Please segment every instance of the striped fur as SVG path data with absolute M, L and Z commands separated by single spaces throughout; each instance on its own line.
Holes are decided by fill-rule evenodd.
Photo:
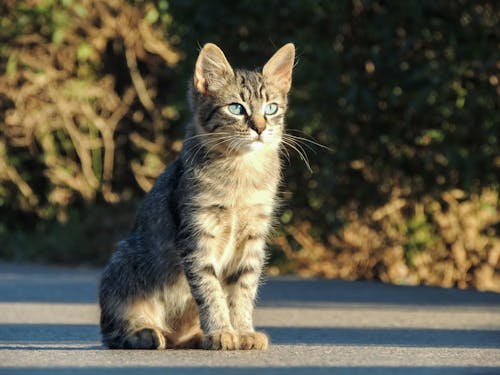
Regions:
M 232 69 L 221 50 L 213 44 L 207 44 L 201 51 L 197 62 L 190 97 L 194 120 L 188 126 L 181 155 L 160 177 L 141 205 L 134 228 L 126 239 L 120 242 L 104 272 L 100 285 L 101 329 L 104 344 L 111 348 L 143 349 L 188 348 L 202 347 L 208 349 L 265 349 L 269 345 L 265 334 L 254 331 L 252 317 L 254 301 L 265 259 L 265 241 L 270 229 L 280 175 L 279 149 L 284 128 L 284 119 L 294 57 L 294 47 L 290 44 L 283 47 L 272 57 L 261 72 Z M 233 103 L 240 103 L 245 109 L 245 115 L 234 115 L 227 106 Z M 276 103 L 279 109 L 275 114 L 265 115 L 265 103 Z

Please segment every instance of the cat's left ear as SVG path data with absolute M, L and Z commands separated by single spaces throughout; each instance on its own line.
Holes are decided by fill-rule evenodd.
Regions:
M 291 87 L 292 74 L 295 58 L 295 49 L 294 44 L 288 43 L 278 50 L 265 65 L 262 72 L 265 80 L 271 82 L 281 90 L 286 95 L 289 91 Z
M 219 89 L 230 79 L 234 76 L 233 70 L 221 49 L 213 43 L 207 43 L 201 50 L 196 63 L 194 77 L 194 86 L 197 91 L 202 94 L 208 94 Z

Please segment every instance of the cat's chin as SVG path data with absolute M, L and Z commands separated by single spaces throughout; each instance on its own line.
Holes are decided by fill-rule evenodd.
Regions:
M 247 144 L 246 149 L 247 147 L 248 151 L 257 151 L 261 150 L 264 146 L 264 142 L 260 140 L 256 140 Z
M 247 141 L 240 143 L 240 144 L 237 149 L 232 149 L 231 152 L 234 155 L 238 155 L 242 156 L 250 153 L 257 152 L 263 149 L 265 145 L 263 141 L 259 140 L 255 140 L 251 141 Z
M 264 150 L 268 150 L 268 151 L 276 149 L 278 144 L 273 140 L 272 140 L 255 139 L 244 143 L 240 145 L 238 149 L 238 153 L 243 154 L 251 153 L 255 152 L 259 152 Z

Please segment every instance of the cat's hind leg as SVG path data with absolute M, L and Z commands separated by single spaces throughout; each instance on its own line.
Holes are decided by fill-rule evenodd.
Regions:
M 179 300 L 175 297 L 174 293 L 167 294 L 172 298 L 166 298 L 167 303 L 166 306 L 167 325 L 173 329 L 166 335 L 168 343 L 168 348 L 181 349 L 202 349 L 203 333 L 201 328 L 197 305 L 189 294 L 187 300 L 183 301 L 179 304 Z M 186 281 L 184 287 L 189 293 L 189 288 Z M 172 309 L 168 309 L 168 306 L 175 307 Z M 181 290 L 182 287 L 178 287 L 177 291 Z
M 136 299 L 132 301 L 124 302 L 115 305 L 113 309 L 107 308 L 102 310 L 101 317 L 101 330 L 104 344 L 112 349 L 163 349 L 167 348 L 166 329 L 164 322 L 164 310 L 159 300 L 151 297 L 147 299 Z
M 177 340 L 173 343 L 172 348 L 177 349 L 202 349 L 202 345 L 204 336 L 200 327 L 196 331 Z
M 123 341 L 123 349 L 165 349 L 167 346 L 165 320 L 165 311 L 163 301 L 159 298 L 155 296 L 150 296 L 147 298 L 138 298 L 126 304 L 123 316 L 127 324 L 126 334 Z

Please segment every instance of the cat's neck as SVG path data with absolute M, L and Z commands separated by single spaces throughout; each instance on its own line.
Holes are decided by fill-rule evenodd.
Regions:
M 280 167 L 279 158 L 279 149 L 275 146 L 264 145 L 253 150 L 238 151 L 234 150 L 227 152 L 216 150 L 212 150 L 205 146 L 197 139 L 191 139 L 184 144 L 180 157 L 184 166 L 190 169 L 202 170 L 206 173 L 210 173 L 211 171 L 229 176 L 234 175 L 246 175 L 251 174 L 255 176 L 269 177 L 269 175 L 279 174 Z
M 232 169 L 242 166 L 252 169 L 254 167 L 261 169 L 265 168 L 267 164 L 273 164 L 275 159 L 279 159 L 279 144 L 267 144 L 255 142 L 255 145 L 249 145 L 244 148 L 224 147 L 223 141 L 218 143 L 212 141 L 204 142 L 210 134 L 197 133 L 196 126 L 189 124 L 184 141 L 182 151 L 180 156 L 186 166 L 191 167 L 203 166 L 213 164 L 223 164 Z
M 216 201 L 221 204 L 227 206 L 251 205 L 259 203 L 271 203 L 274 199 L 281 175 L 279 150 L 275 147 L 265 146 L 260 149 L 236 154 L 232 153 L 224 154 L 212 152 L 207 154 L 207 150 L 199 149 L 200 145 L 192 144 L 199 141 L 195 138 L 191 138 L 191 140 L 185 143 L 181 155 L 181 160 L 192 179 L 192 183 L 198 185 L 205 197 L 212 197 L 206 201 Z

